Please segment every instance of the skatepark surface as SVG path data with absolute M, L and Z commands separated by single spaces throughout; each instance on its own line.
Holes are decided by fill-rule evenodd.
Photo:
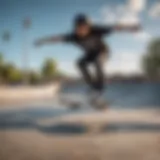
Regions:
M 46 108 L 36 104 L 34 107 L 22 107 L 2 109 L 1 108 L 0 115 L 1 120 L 0 125 L 0 160 L 24 160 L 28 159 L 33 160 L 107 160 L 105 159 L 114 160 L 160 160 L 160 109 L 141 109 L 137 110 L 133 109 L 117 109 L 109 108 L 104 111 L 95 111 L 90 108 L 86 109 L 76 110 L 73 111 L 67 108 L 63 107 L 46 106 Z

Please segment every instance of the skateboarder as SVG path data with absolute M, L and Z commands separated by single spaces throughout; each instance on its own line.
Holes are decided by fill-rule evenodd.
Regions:
M 80 14 L 75 17 L 74 24 L 74 28 L 72 32 L 64 35 L 55 36 L 44 38 L 39 39 L 34 43 L 38 46 L 50 43 L 63 42 L 69 42 L 74 44 L 80 47 L 84 50 L 84 55 L 77 61 L 77 65 L 82 74 L 84 79 L 91 89 L 99 94 L 103 93 L 104 89 L 104 79 L 105 77 L 104 70 L 103 66 L 107 59 L 108 58 L 109 50 L 108 46 L 105 44 L 103 40 L 104 36 L 108 36 L 112 33 L 116 31 L 128 31 L 135 32 L 139 30 L 139 25 L 129 25 L 131 26 L 121 25 L 105 26 L 95 25 L 91 23 L 91 22 L 86 15 L 82 14 Z M 92 63 L 95 68 L 96 74 L 97 75 L 93 77 L 88 69 L 88 65 L 90 65 Z

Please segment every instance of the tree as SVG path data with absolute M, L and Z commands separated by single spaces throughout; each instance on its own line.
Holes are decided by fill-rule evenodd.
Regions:
M 1 53 L 0 56 L 0 72 L 2 68 L 4 64 L 4 62 L 3 55 Z
M 148 50 L 146 56 L 144 56 L 143 61 L 143 67 L 146 74 L 149 78 L 156 79 L 160 79 L 160 38 L 158 39 L 156 39 L 151 42 L 150 43 L 148 47 Z
M 30 71 L 29 76 L 28 74 L 29 79 L 29 83 L 32 84 L 38 84 L 39 83 L 41 79 L 40 75 L 36 72 L 34 71 Z
M 0 66 L 2 64 L 4 60 L 3 61 L 3 56 L 0 52 Z
M 45 60 L 45 61 L 42 68 L 42 75 L 43 79 L 49 81 L 56 75 L 57 71 L 57 64 L 55 60 L 53 59 L 49 59 Z
M 10 64 L 5 64 L 3 68 L 3 74 L 2 72 L 3 78 L 3 79 L 5 82 L 6 83 L 17 83 L 21 81 L 22 81 L 22 75 L 21 71 L 17 69 L 14 65 Z
M 4 81 L 3 80 L 3 75 L 2 77 L 3 69 L 4 61 L 3 56 L 4 55 L 0 54 L 0 82 Z

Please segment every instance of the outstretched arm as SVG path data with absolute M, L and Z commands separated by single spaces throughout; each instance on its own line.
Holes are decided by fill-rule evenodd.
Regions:
M 118 24 L 113 27 L 115 31 L 123 31 L 136 32 L 141 30 L 141 26 L 139 24 L 131 25 L 126 25 Z
M 55 43 L 60 42 L 64 40 L 64 37 L 62 36 L 54 36 L 56 37 L 52 36 L 54 37 L 49 37 L 37 39 L 35 42 L 35 45 L 38 46 L 39 46 L 50 43 Z
M 103 26 L 95 26 L 95 28 L 96 32 L 100 34 L 101 35 L 109 34 L 113 32 L 117 32 L 117 31 L 119 32 L 124 31 L 133 32 L 137 32 L 141 30 L 141 26 L 139 24 L 131 25 L 117 24 L 113 25 Z

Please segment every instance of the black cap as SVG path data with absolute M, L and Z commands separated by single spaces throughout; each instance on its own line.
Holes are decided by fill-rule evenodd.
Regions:
M 75 26 L 78 26 L 84 24 L 90 24 L 89 20 L 87 16 L 83 14 L 78 14 L 75 18 L 74 22 Z

